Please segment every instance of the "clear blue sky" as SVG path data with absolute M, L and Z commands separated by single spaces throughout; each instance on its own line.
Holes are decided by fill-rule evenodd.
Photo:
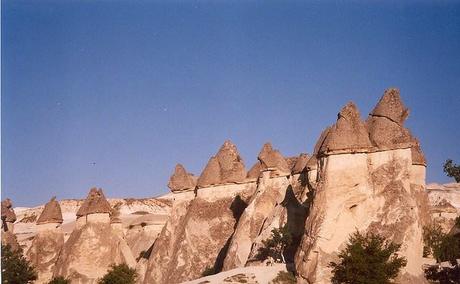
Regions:
M 410 4 L 374 2 L 353 4 L 286 1 L 197 1 L 16 1 L 2 1 L 2 195 L 13 199 L 15 205 L 26 206 L 41 204 L 55 194 L 60 198 L 84 198 L 91 186 L 103 187 L 108 197 L 148 197 L 168 192 L 166 184 L 176 162 L 183 163 L 189 171 L 198 174 L 224 141 L 229 138 L 237 145 L 248 168 L 253 164 L 263 143 L 269 141 L 286 156 L 311 151 L 322 129 L 334 122 L 339 109 L 350 100 L 357 104 L 364 119 L 388 86 L 397 86 L 411 112 L 407 125 L 420 140 L 428 160 L 428 182 L 448 182 L 442 171 L 442 162 L 449 157 L 460 162 L 460 1 L 435 3 L 414 1 Z

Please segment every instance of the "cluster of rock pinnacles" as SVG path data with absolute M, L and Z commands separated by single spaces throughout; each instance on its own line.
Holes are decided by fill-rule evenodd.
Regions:
M 373 231 L 402 244 L 401 254 L 407 257 L 408 263 L 397 280 L 401 283 L 423 283 L 422 262 L 422 227 L 427 218 L 423 211 L 426 162 L 418 141 L 404 125 L 409 110 L 402 103 L 398 89 L 388 89 L 364 122 L 355 104 L 349 102 L 339 113 L 336 123 L 324 130 L 317 142 L 311 156 L 304 154 L 287 159 L 269 143 L 263 145 L 256 163 L 247 171 L 235 145 L 229 141 L 225 142 L 215 156 L 211 157 L 199 177 L 192 176 L 180 163 L 176 166 L 168 184 L 174 197 L 170 216 L 159 235 L 151 240 L 148 257 L 136 260 L 125 241 L 120 219 L 110 206 L 101 189 L 92 189 L 77 213 L 76 227 L 65 243 L 60 227 L 62 216 L 59 204 L 54 198 L 47 203 L 37 222 L 37 232 L 27 256 L 38 269 L 40 283 L 45 283 L 54 276 L 62 275 L 77 283 L 93 283 L 104 274 L 112 263 L 126 263 L 140 272 L 138 283 L 177 283 L 198 278 L 209 268 L 219 271 L 260 264 L 256 257 L 263 240 L 269 237 L 272 229 L 287 226 L 293 237 L 293 244 L 285 251 L 286 262 L 295 263 L 298 283 L 330 283 L 331 271 L 329 265 L 354 231 Z M 3 241 L 17 245 L 12 233 L 15 216 L 9 199 L 2 202 Z

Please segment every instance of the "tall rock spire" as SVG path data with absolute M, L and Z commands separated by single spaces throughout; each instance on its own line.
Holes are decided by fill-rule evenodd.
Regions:
M 16 215 L 12 207 L 12 203 L 10 199 L 8 198 L 1 202 L 1 219 L 3 220 L 1 221 L 14 223 L 16 220 Z
M 49 223 L 61 223 L 62 225 L 63 219 L 60 205 L 59 204 L 57 200 L 56 202 L 56 197 L 52 197 L 50 201 L 46 204 L 42 212 L 37 221 L 37 225 Z

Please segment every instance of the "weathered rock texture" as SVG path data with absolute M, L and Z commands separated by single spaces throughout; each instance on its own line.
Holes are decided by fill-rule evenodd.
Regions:
M 168 186 L 171 190 L 173 192 L 188 190 L 192 190 L 194 189 L 196 185 L 196 181 L 192 174 L 186 172 L 185 168 L 180 164 L 176 164 L 175 170 L 173 174 L 170 178 L 168 184 Z
M 64 234 L 60 226 L 63 220 L 60 206 L 54 196 L 45 206 L 37 222 L 37 232 L 26 255 L 38 274 L 38 278 L 35 283 L 47 283 L 52 279 L 56 262 L 60 252 L 64 244 Z
M 181 217 L 169 221 L 155 243 L 151 255 L 144 283 L 177 283 L 198 278 L 208 268 L 221 269 L 229 241 L 235 226 L 250 197 L 255 190 L 257 184 L 253 183 L 230 184 L 198 189 L 196 197 L 189 204 L 185 202 L 179 203 L 173 211 L 180 211 L 177 215 Z
M 39 225 L 49 223 L 56 223 L 60 224 L 64 221 L 63 220 L 61 209 L 59 204 L 56 200 L 56 197 L 54 197 L 45 205 L 44 209 L 39 217 L 37 221 L 37 225 Z
M 244 182 L 247 174 L 245 168 L 244 163 L 237 150 L 236 146 L 231 141 L 226 141 L 215 156 L 211 158 L 202 173 L 197 182 L 197 187 L 206 187 L 214 185 Z
M 291 170 L 286 160 L 278 150 L 273 149 L 271 143 L 267 143 L 263 145 L 263 146 L 258 156 L 258 160 L 260 161 L 262 170 L 267 170 L 271 171 L 271 176 L 286 176 L 291 174 Z
M 1 202 L 1 217 L 2 221 L 1 240 L 2 244 L 6 245 L 10 245 L 13 250 L 19 249 L 19 244 L 15 235 L 14 234 L 14 223 L 16 220 L 16 215 L 13 209 L 11 200 L 7 198 Z
M 332 261 L 336 261 L 338 252 L 344 248 L 350 234 L 357 230 L 362 232 L 370 231 L 402 244 L 401 253 L 409 261 L 398 279 L 398 283 L 423 283 L 422 258 L 422 227 L 424 223 L 426 196 L 422 191 L 425 181 L 420 178 L 413 178 L 412 143 L 413 138 L 403 124 L 408 112 L 400 100 L 398 91 L 390 88 L 384 95 L 368 119 L 369 135 L 372 145 L 366 139 L 364 126 L 359 120 L 354 107 L 346 106 L 346 114 L 340 113 L 337 123 L 327 133 L 320 150 L 321 155 L 317 155 L 318 173 L 318 182 L 313 192 L 314 197 L 305 226 L 305 233 L 299 250 L 296 256 L 296 265 L 299 283 L 330 283 L 331 269 L 328 264 Z M 341 133 L 346 139 L 339 139 L 334 133 Z
M 102 189 L 92 188 L 89 193 L 86 199 L 79 209 L 76 213 L 77 217 L 86 216 L 90 214 L 101 213 L 110 213 L 112 209 L 110 205 L 104 195 Z
M 299 174 L 306 170 L 307 164 L 310 158 L 307 153 L 301 153 L 297 159 L 296 158 L 296 162 L 294 165 L 292 169 L 292 174 Z
M 91 189 L 87 198 L 77 213 L 80 220 L 85 217 L 86 221 L 77 226 L 65 243 L 57 261 L 54 276 L 62 276 L 71 279 L 72 283 L 96 283 L 98 278 L 102 277 L 106 272 L 111 264 L 116 264 L 125 263 L 135 268 L 136 262 L 126 242 L 111 226 L 109 215 L 111 208 L 104 195 L 101 189 Z
M 404 127 L 403 124 L 409 114 L 408 110 L 404 105 L 400 97 L 399 90 L 393 88 L 385 91 L 385 93 L 372 112 L 366 122 L 369 130 L 369 137 L 374 146 L 381 150 L 401 148 L 407 148 L 413 144 L 413 139 L 409 130 Z

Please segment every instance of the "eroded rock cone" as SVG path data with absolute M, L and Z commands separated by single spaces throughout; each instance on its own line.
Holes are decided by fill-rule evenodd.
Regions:
M 197 186 L 200 187 L 206 187 L 219 184 L 221 181 L 221 179 L 219 163 L 216 157 L 211 157 L 199 178 L 198 177 Z
M 273 149 L 271 143 L 265 143 L 262 148 L 258 156 L 259 161 L 261 162 L 261 167 L 263 171 L 268 170 L 272 171 L 274 175 L 290 175 L 290 169 L 288 164 L 286 160 L 278 150 Z
M 79 217 L 84 216 L 89 214 L 100 213 L 110 213 L 111 211 L 111 207 L 104 195 L 102 189 L 92 188 L 89 193 L 86 199 L 79 209 L 76 214 L 78 218 Z
M 415 165 L 421 165 L 426 166 L 426 159 L 424 154 L 422 150 L 419 142 L 418 139 L 414 138 L 413 143 L 414 144 L 412 148 L 411 147 L 412 160 L 412 164 Z
M 177 164 L 174 171 L 173 175 L 170 178 L 168 183 L 168 187 L 170 188 L 172 192 L 175 192 L 187 190 L 194 189 L 196 185 L 196 182 L 192 174 L 186 172 L 185 168 L 180 164 Z
M 42 212 L 37 221 L 37 225 L 49 223 L 61 223 L 62 225 L 63 219 L 61 209 L 61 208 L 59 204 L 57 200 L 56 202 L 56 197 L 53 197 L 45 206 Z
M 295 164 L 292 169 L 292 173 L 295 174 L 299 174 L 305 170 L 307 165 L 307 163 L 310 158 L 309 158 L 308 154 L 305 153 L 301 153 L 297 159 Z
M 236 146 L 231 141 L 226 141 L 215 156 L 211 158 L 199 178 L 198 177 L 197 187 L 207 187 L 213 185 L 244 182 L 247 174 L 245 168 L 244 163 L 237 150 Z
M 336 152 L 366 152 L 372 145 L 369 138 L 365 123 L 361 120 L 359 111 L 355 104 L 350 102 L 339 112 L 337 121 L 330 129 L 321 147 L 320 152 L 326 154 Z
M 404 122 L 408 116 L 409 112 L 402 102 L 399 94 L 399 90 L 394 88 L 386 90 L 384 94 L 370 115 L 366 122 L 368 127 L 369 135 L 370 139 L 374 146 L 375 146 L 382 150 L 391 149 L 404 148 L 411 147 L 412 143 L 412 136 L 409 130 L 403 126 Z
M 16 215 L 13 209 L 13 206 L 11 200 L 7 198 L 1 202 L 1 217 L 2 221 L 1 242 L 4 245 L 11 245 L 12 250 L 16 251 L 20 248 L 15 235 L 14 234 L 14 223 L 16 220 Z
M 252 180 L 257 180 L 260 175 L 261 171 L 261 165 L 260 161 L 257 161 L 251 168 L 248 172 L 247 175 L 247 179 Z
M 405 107 L 401 99 L 399 89 L 395 88 L 390 88 L 385 90 L 384 94 L 371 113 L 372 116 L 377 117 L 384 117 L 402 126 L 404 122 L 407 118 L 409 114 L 409 110 Z
M 237 148 L 232 142 L 227 140 L 222 146 L 218 152 L 216 156 L 219 163 L 222 183 L 236 183 L 244 181 L 247 173 L 246 172 L 244 163 L 238 152 Z

